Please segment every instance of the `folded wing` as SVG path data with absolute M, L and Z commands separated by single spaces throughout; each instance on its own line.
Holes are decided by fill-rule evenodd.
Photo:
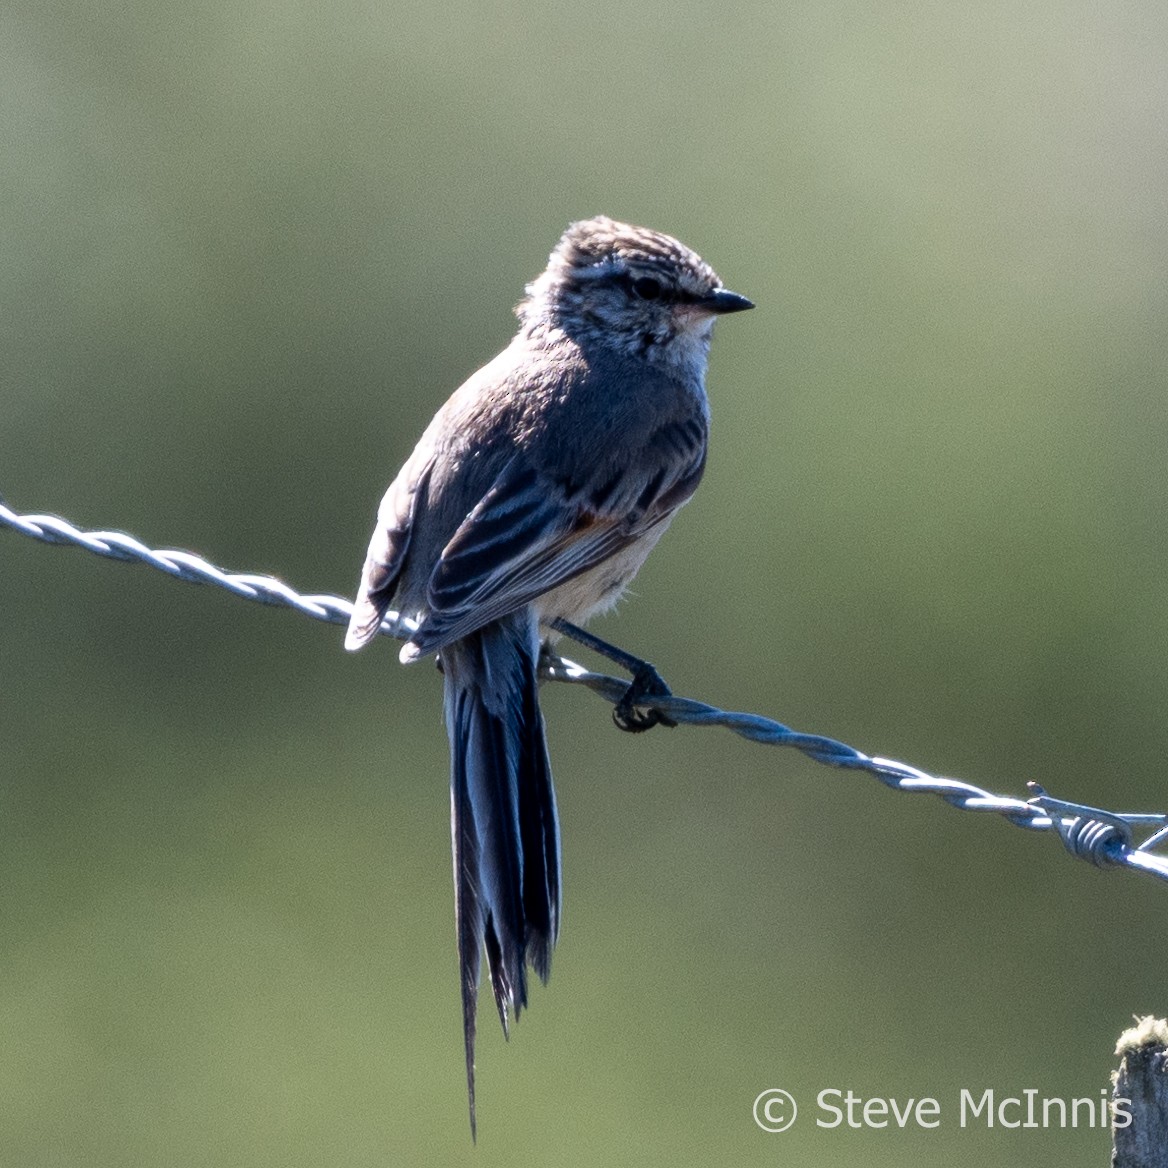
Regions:
M 516 609 L 616 554 L 671 517 L 696 489 L 705 462 L 705 427 L 701 418 L 661 427 L 638 452 L 635 466 L 621 467 L 582 485 L 553 480 L 535 469 L 522 452 L 517 453 L 445 547 L 428 581 L 428 613 L 401 657 L 408 661 L 433 651 Z

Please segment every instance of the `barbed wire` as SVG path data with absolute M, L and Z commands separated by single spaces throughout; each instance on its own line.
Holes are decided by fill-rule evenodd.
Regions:
M 791 748 L 826 766 L 864 771 L 898 791 L 934 794 L 958 809 L 997 814 L 1016 826 L 1034 830 L 1054 830 L 1070 854 L 1101 867 L 1126 867 L 1168 880 L 1168 857 L 1152 850 L 1168 843 L 1168 815 L 1115 812 L 1054 798 L 1035 782 L 1026 784 L 1032 795 L 1027 799 L 998 795 L 961 780 L 935 776 L 902 762 L 868 755 L 832 738 L 799 732 L 761 715 L 723 710 L 699 701 L 670 694 L 637 696 L 636 707 L 651 710 L 678 724 L 723 727 L 753 742 Z M 343 597 L 325 594 L 301 594 L 273 576 L 226 572 L 193 552 L 175 549 L 153 550 L 126 533 L 115 531 L 83 531 L 58 516 L 14 513 L 0 497 L 0 525 L 45 543 L 73 545 L 104 557 L 143 563 L 183 581 L 214 585 L 239 597 L 269 605 L 288 607 L 314 619 L 336 624 L 347 624 L 353 605 Z M 587 669 L 566 658 L 547 652 L 541 660 L 541 676 L 546 680 L 584 686 L 616 706 L 628 692 L 629 682 Z M 416 629 L 414 621 L 390 612 L 383 621 L 380 632 L 402 640 Z M 1136 829 L 1152 829 L 1152 834 L 1140 844 L 1133 842 Z

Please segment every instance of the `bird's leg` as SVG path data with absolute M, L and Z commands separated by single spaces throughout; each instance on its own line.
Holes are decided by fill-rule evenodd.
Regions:
M 659 711 L 652 709 L 641 710 L 637 708 L 640 701 L 648 697 L 671 696 L 671 690 L 653 665 L 563 619 L 551 622 L 553 628 L 569 638 L 616 663 L 632 675 L 632 681 L 613 709 L 613 720 L 619 729 L 637 734 L 659 724 L 674 728 L 677 723 Z

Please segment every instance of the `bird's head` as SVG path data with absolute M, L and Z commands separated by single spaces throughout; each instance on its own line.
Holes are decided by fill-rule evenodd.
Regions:
M 571 224 L 551 254 L 547 269 L 527 287 L 527 297 L 516 310 L 526 324 L 542 322 L 556 326 L 583 343 L 602 343 L 632 355 L 669 364 L 704 363 L 715 317 L 753 307 L 750 300 L 726 289 L 713 269 L 688 247 L 667 235 L 600 216 Z

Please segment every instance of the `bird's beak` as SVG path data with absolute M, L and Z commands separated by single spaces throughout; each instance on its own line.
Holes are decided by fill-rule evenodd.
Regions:
M 743 296 L 724 288 L 719 288 L 701 299 L 700 305 L 708 311 L 720 315 L 743 311 L 754 307 L 753 302 Z

